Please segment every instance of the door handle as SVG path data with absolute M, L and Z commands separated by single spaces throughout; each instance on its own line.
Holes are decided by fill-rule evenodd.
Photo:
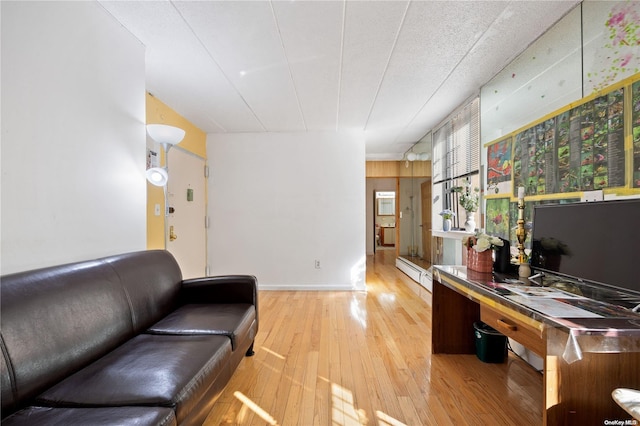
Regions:
M 174 227 L 173 225 L 169 227 L 169 240 L 172 241 L 176 240 L 178 238 L 176 234 L 174 232 Z
M 508 330 L 513 331 L 517 331 L 517 326 L 513 324 L 511 324 L 506 321 L 502 319 L 497 319 L 497 324 L 502 327 Z

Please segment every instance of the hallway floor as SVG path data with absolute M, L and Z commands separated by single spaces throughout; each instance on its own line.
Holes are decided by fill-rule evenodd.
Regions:
M 431 294 L 395 267 L 395 251 L 382 250 L 367 258 L 367 291 L 263 291 L 259 293 L 260 325 L 255 344 L 256 355 L 243 360 L 208 417 L 206 425 L 295 425 L 308 426 L 395 425 L 538 425 L 542 423 L 542 375 L 511 353 L 504 364 L 485 364 L 474 355 L 431 355 Z

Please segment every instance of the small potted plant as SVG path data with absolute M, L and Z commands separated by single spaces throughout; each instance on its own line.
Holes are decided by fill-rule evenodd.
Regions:
M 442 210 L 439 214 L 443 217 L 443 229 L 445 232 L 450 230 L 451 228 L 451 222 L 452 218 L 456 216 L 455 212 L 454 212 L 449 209 L 444 209 L 446 210 Z
M 498 237 L 491 236 L 481 232 L 479 232 L 472 236 L 464 237 L 462 241 L 467 248 L 467 268 L 479 272 L 492 272 L 493 263 L 492 250 L 504 245 L 503 241 Z

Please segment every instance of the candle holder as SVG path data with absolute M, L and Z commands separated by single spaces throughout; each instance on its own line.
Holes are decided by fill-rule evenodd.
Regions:
M 525 208 L 524 199 L 519 197 L 518 202 L 518 218 L 517 222 L 516 235 L 518 242 L 517 248 L 519 253 L 519 268 L 518 272 L 520 277 L 529 277 L 531 274 L 531 270 L 525 252 L 525 242 L 527 235 L 525 227 L 524 210 Z

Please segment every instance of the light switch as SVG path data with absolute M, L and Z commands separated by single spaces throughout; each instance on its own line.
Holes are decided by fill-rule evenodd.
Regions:
M 191 202 L 192 200 L 193 202 L 193 190 L 192 188 L 188 188 L 187 191 L 187 201 Z
M 160 216 L 161 214 L 161 209 L 160 204 L 155 204 L 154 208 L 154 212 L 155 216 Z

